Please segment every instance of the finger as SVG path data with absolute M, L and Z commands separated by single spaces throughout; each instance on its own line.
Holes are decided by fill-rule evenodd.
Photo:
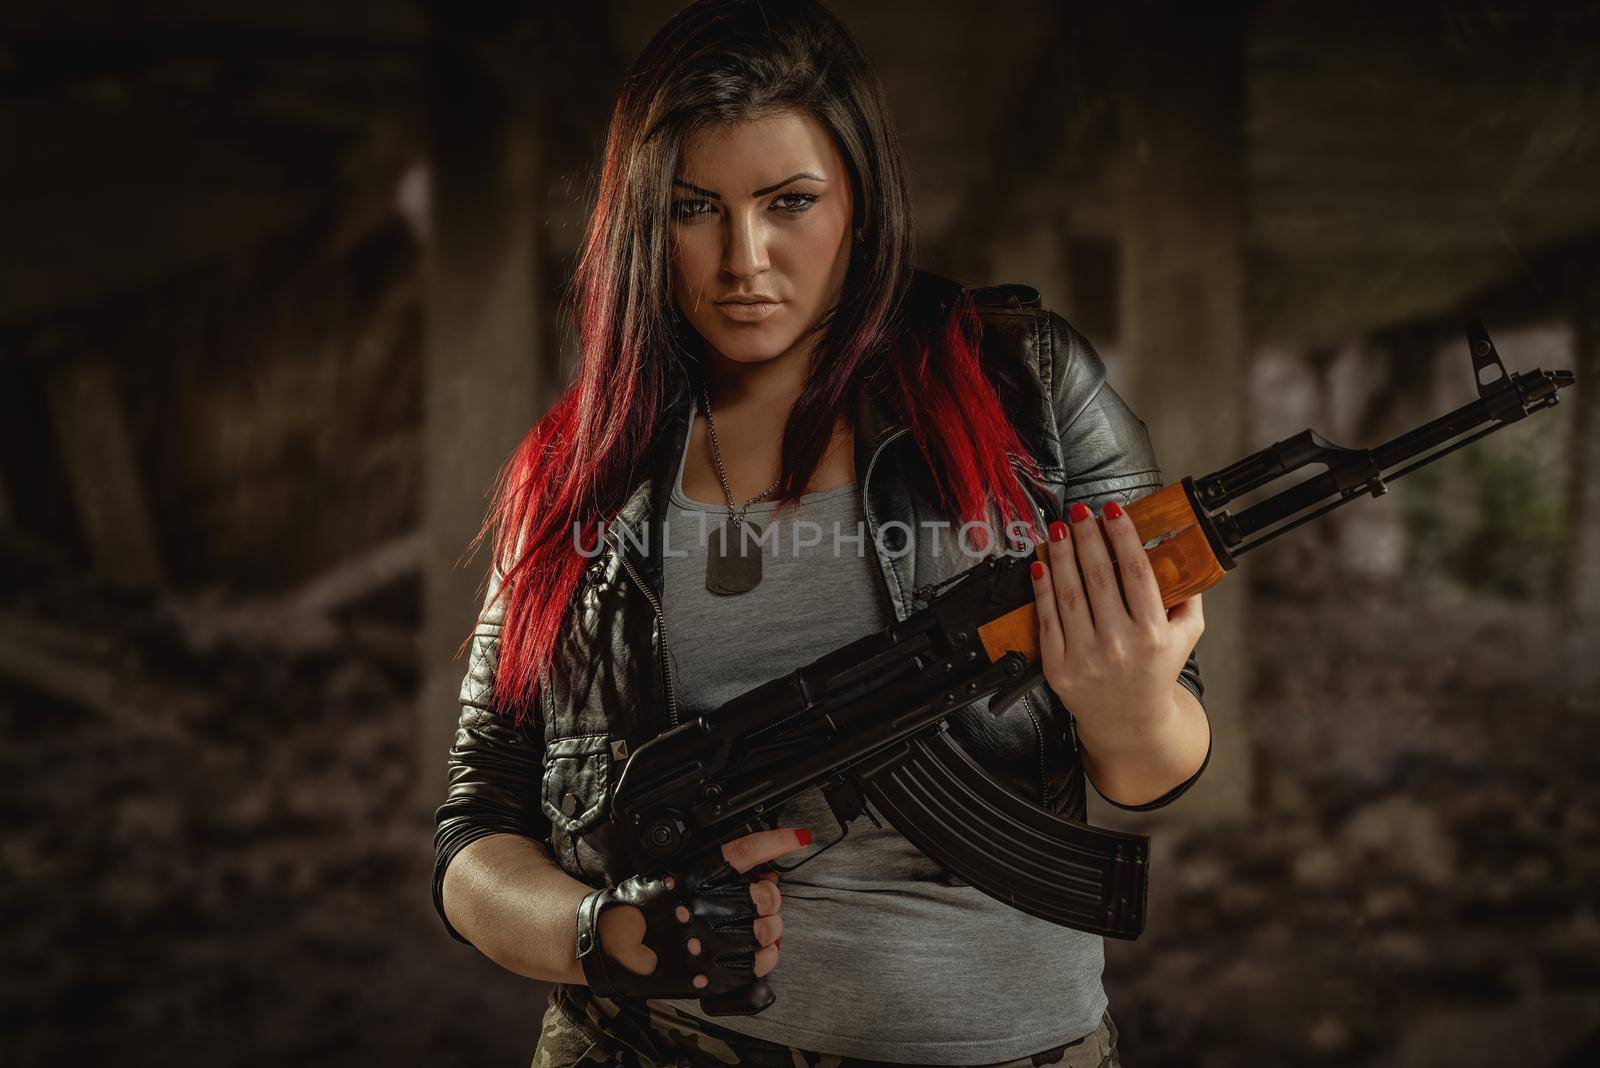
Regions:
M 1197 593 L 1167 609 L 1167 617 L 1171 622 L 1183 624 L 1191 629 L 1196 637 L 1204 630 L 1204 621 L 1201 594 Z
M 1067 524 L 1057 520 L 1051 524 L 1049 558 L 1052 585 L 1063 635 L 1063 647 L 1070 662 L 1077 649 L 1093 641 L 1095 622 L 1081 578 L 1077 551 L 1072 533 Z
M 768 916 L 777 913 L 781 907 L 781 893 L 776 886 L 769 882 L 755 882 L 750 885 L 750 893 L 756 905 L 758 916 Z
M 636 947 L 631 947 L 622 955 L 616 956 L 618 960 L 631 971 L 639 975 L 649 975 L 654 973 L 657 965 L 658 958 L 654 951 L 642 944 Z
M 811 830 L 802 828 L 776 828 L 740 837 L 723 844 L 722 851 L 726 862 L 737 871 L 743 873 L 760 864 L 795 851 L 810 843 L 812 836 Z
M 1089 603 L 1096 632 L 1114 632 L 1129 629 L 1132 621 L 1124 604 L 1111 563 L 1111 558 L 1098 522 L 1086 505 L 1076 501 L 1069 510 L 1070 526 L 1084 593 Z
M 1035 609 L 1038 620 L 1042 670 L 1047 680 L 1059 679 L 1065 676 L 1068 659 L 1051 569 L 1037 559 L 1029 564 L 1035 597 Z
M 772 945 L 780 937 L 783 930 L 783 920 L 781 916 L 774 915 L 759 918 L 752 924 L 752 929 L 758 942 L 763 946 Z
M 773 871 L 763 872 L 755 878 L 768 882 L 777 883 L 780 879 L 780 873 Z
M 601 940 L 607 951 L 632 972 L 641 975 L 652 974 L 657 962 L 657 955 L 644 942 L 646 925 L 643 913 L 635 907 L 606 909 L 601 916 Z
M 1146 624 L 1160 623 L 1166 616 L 1158 583 L 1134 521 L 1116 501 L 1108 501 L 1103 507 L 1103 528 L 1115 558 L 1123 595 L 1130 614 L 1135 621 Z
M 758 950 L 754 957 L 754 973 L 755 977 L 761 977 L 772 971 L 777 966 L 780 950 L 776 945 L 764 947 Z

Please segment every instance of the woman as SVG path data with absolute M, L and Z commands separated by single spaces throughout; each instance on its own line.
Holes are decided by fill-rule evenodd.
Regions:
M 1111 802 L 1140 809 L 1170 802 L 1198 777 L 1210 752 L 1194 645 L 1203 627 L 1199 596 L 1166 612 L 1130 522 L 1116 504 L 1162 484 L 1143 424 L 1120 402 L 1089 344 L 1022 286 L 970 292 L 911 267 L 912 224 L 902 160 L 877 81 L 847 31 L 819 4 L 704 0 L 675 15 L 635 62 L 613 115 L 598 196 L 573 288 L 581 351 L 576 379 L 508 461 L 485 532 L 496 530 L 484 615 L 473 635 L 447 802 L 440 808 L 434 898 L 449 931 L 513 972 L 555 982 L 534 1063 L 844 1064 L 1116 1064 L 1098 937 L 1046 923 L 985 896 L 924 857 L 891 827 L 857 820 L 844 839 L 817 789 L 793 798 L 771 829 L 727 843 L 717 858 L 653 881 L 631 877 L 605 808 L 627 752 L 702 710 L 916 610 L 933 584 L 1013 540 L 1043 540 L 1037 492 L 1075 503 L 1033 571 L 1046 681 L 998 718 L 981 702 L 950 717 L 951 732 L 993 776 L 1040 805 L 1082 818 L 1086 775 Z M 713 1015 L 705 1009 L 771 972 L 778 999 L 756 1015 Z M 767 863 L 804 860 L 783 882 Z M 1121 560 L 1125 595 L 1108 562 Z

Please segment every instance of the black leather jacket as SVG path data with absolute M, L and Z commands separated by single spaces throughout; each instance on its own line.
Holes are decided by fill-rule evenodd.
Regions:
M 545 843 L 566 873 L 596 888 L 627 877 L 604 814 L 626 753 L 679 721 L 659 598 L 662 583 L 660 519 L 687 433 L 691 400 L 686 377 L 680 374 L 655 440 L 650 468 L 611 524 L 611 539 L 584 574 L 559 652 L 561 670 L 551 672 L 539 699 L 536 721 L 520 727 L 490 709 L 503 603 L 487 614 L 472 640 L 455 743 L 449 753 L 448 797 L 437 813 L 434 902 L 444 920 L 441 887 L 448 863 L 469 842 L 493 833 L 517 833 Z M 1026 286 L 1004 285 L 973 290 L 984 326 L 984 363 L 1023 441 L 1031 446 L 1058 508 L 1079 500 L 1097 511 L 1104 500 L 1131 501 L 1164 485 L 1145 426 L 1106 382 L 1104 364 L 1089 343 L 1058 314 L 1041 308 L 1037 292 Z M 869 538 L 898 620 L 925 606 L 921 590 L 966 565 L 957 553 L 932 554 L 924 537 L 904 553 L 904 533 L 941 518 L 930 497 L 930 475 L 910 435 L 881 402 L 864 398 L 858 413 L 854 457 Z M 1086 818 L 1086 790 L 1073 716 L 1043 682 L 997 719 L 980 703 L 950 718 L 952 733 L 989 773 L 1016 793 L 1059 813 Z M 913 306 L 930 299 L 946 303 L 960 291 L 955 283 L 918 271 Z M 1204 694 L 1196 658 L 1192 652 L 1179 678 L 1199 699 Z M 615 534 L 618 526 L 648 535 L 644 551 Z M 1195 776 L 1141 810 L 1170 803 L 1199 777 Z M 493 601 L 501 575 L 493 570 L 487 597 Z M 890 553 L 879 551 L 879 531 Z

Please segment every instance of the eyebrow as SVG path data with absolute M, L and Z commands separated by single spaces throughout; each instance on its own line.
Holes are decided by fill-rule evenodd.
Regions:
M 751 196 L 760 197 L 800 179 L 808 179 L 826 184 L 826 179 L 809 172 L 799 172 L 771 185 L 755 190 Z M 722 200 L 720 194 L 714 192 L 679 179 L 674 179 L 673 185 L 682 186 L 696 193 L 711 199 Z

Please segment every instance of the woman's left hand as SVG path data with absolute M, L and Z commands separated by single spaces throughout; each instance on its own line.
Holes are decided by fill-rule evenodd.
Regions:
M 1106 503 L 1102 515 L 1104 535 L 1087 506 L 1075 502 L 1068 511 L 1071 523 L 1051 523 L 1047 567 L 1037 559 L 1031 564 L 1039 627 L 1042 665 L 1047 684 L 1079 720 L 1102 739 L 1116 739 L 1136 748 L 1148 728 L 1172 716 L 1178 675 L 1205 627 L 1199 593 L 1167 610 L 1148 557 L 1132 520 L 1115 501 Z

